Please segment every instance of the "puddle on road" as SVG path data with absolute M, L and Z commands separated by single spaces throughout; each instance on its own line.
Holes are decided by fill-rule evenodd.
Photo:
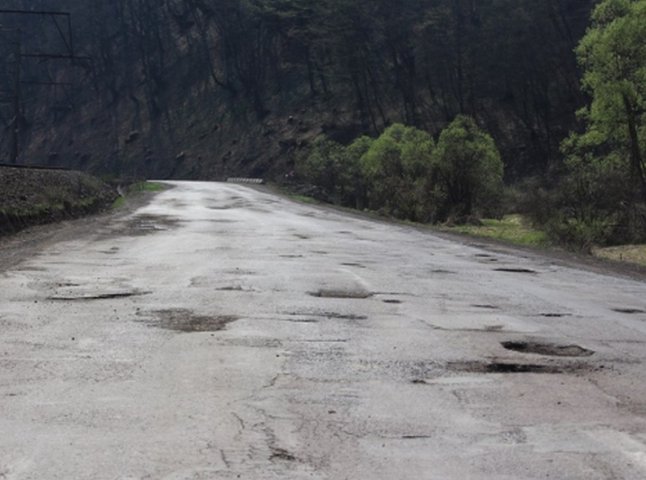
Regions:
M 595 352 L 576 345 L 558 345 L 550 343 L 546 343 L 526 341 L 507 341 L 500 343 L 505 349 L 521 353 L 542 355 L 546 356 L 569 357 L 583 357 L 592 356 Z
M 156 317 L 146 322 L 151 326 L 164 329 L 187 333 L 200 332 L 213 332 L 222 330 L 230 323 L 237 321 L 240 317 L 229 315 L 206 316 L 200 315 L 195 315 L 192 311 L 185 309 L 172 309 L 148 312 L 148 314 Z

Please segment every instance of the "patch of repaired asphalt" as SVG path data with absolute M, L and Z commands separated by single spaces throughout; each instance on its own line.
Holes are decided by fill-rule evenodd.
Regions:
M 240 317 L 232 315 L 225 315 L 207 316 L 194 314 L 191 310 L 185 309 L 171 309 L 140 313 L 140 315 L 151 316 L 154 318 L 146 321 L 147 324 L 154 327 L 186 333 L 203 332 L 214 332 L 222 330 L 230 323 L 237 321 Z
M 560 345 L 544 342 L 546 343 L 531 341 L 507 341 L 500 343 L 505 349 L 521 353 L 542 355 L 546 356 L 567 357 L 583 357 L 592 356 L 595 352 L 577 345 Z

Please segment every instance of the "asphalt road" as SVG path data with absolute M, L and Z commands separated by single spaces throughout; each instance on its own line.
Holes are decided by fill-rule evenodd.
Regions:
M 546 257 L 467 245 L 409 227 L 364 219 L 322 208 L 297 204 L 265 192 L 231 184 L 179 183 L 130 215 L 96 220 L 36 249 L 30 257 L 0 270 L 0 479 L 346 479 L 350 480 L 449 479 L 560 479 L 601 480 L 646 478 L 646 288 L 643 282 L 566 266 Z

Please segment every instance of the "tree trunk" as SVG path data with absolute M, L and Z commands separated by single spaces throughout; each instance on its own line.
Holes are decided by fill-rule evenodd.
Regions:
M 625 94 L 623 100 L 626 111 L 630 143 L 631 171 L 631 178 L 634 183 L 633 187 L 635 197 L 640 196 L 642 201 L 646 203 L 646 180 L 644 176 L 643 165 L 643 161 L 639 141 L 636 123 L 635 112 L 632 104 Z

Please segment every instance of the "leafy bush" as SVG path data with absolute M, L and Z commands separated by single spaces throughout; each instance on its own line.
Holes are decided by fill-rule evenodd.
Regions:
M 425 201 L 424 188 L 432 165 L 433 139 L 428 133 L 396 123 L 387 129 L 378 139 L 373 142 L 369 149 L 361 158 L 363 172 L 368 184 L 368 198 L 370 208 L 383 211 L 388 214 L 413 220 L 424 220 Z
M 460 115 L 441 133 L 434 156 L 434 169 L 435 181 L 444 200 L 442 207 L 438 213 L 440 221 L 451 217 L 461 221 L 475 214 L 490 215 L 497 212 L 502 197 L 503 189 L 503 164 L 498 150 L 493 139 L 479 128 L 472 118 Z
M 314 143 L 309 154 L 302 159 L 297 164 L 297 173 L 311 183 L 321 188 L 328 194 L 336 197 L 339 188 L 341 172 L 343 169 L 346 156 L 345 148 L 341 145 L 324 137 L 318 137 Z

